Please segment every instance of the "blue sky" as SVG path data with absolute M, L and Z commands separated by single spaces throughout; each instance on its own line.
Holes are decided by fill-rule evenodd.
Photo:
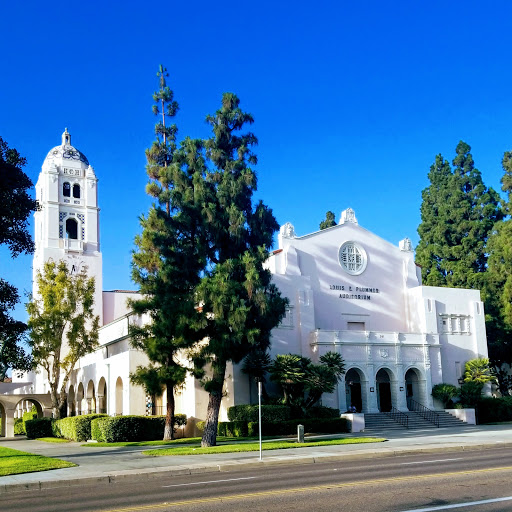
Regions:
M 279 223 L 292 222 L 299 236 L 316 230 L 328 209 L 334 211 L 338 220 L 341 210 L 352 206 L 361 225 L 394 243 L 408 235 L 416 245 L 422 189 L 427 186 L 427 172 L 437 153 L 453 160 L 455 146 L 462 139 L 471 145 L 475 161 L 487 185 L 500 188 L 502 152 L 512 149 L 511 96 L 512 70 L 510 64 L 512 4 L 508 1 L 478 2 L 345 1 L 243 2 L 227 1 L 165 2 L 103 1 L 42 3 L 29 0 L 2 6 L 2 78 L 0 82 L 0 135 L 28 159 L 26 171 L 35 183 L 46 153 L 60 142 L 65 126 L 71 132 L 73 145 L 85 153 L 99 178 L 100 223 L 104 270 L 104 289 L 131 289 L 130 266 L 133 238 L 139 231 L 138 216 L 147 211 L 150 203 L 143 190 L 146 182 L 144 149 L 153 141 L 152 92 L 158 87 L 156 72 L 160 62 L 170 70 L 169 83 L 181 107 L 177 119 L 179 136 L 206 137 L 210 133 L 203 119 L 218 108 L 223 91 L 233 91 L 241 98 L 241 106 L 256 118 L 251 130 L 258 136 L 258 195 L 273 209 Z M 22 256 L 11 262 L 8 252 L 0 248 L 0 274 L 24 292 L 31 289 L 31 256 Z M 20 306 L 15 314 L 22 319 L 26 316 Z

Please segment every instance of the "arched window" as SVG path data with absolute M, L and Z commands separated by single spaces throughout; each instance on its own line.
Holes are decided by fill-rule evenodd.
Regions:
M 78 225 L 76 220 L 71 218 L 66 220 L 66 232 L 67 238 L 72 239 L 78 239 Z
M 70 188 L 70 183 L 66 182 L 63 185 L 63 196 L 66 197 L 70 197 L 71 187 Z
M 73 197 L 79 199 L 80 197 L 80 185 L 76 184 L 74 184 L 73 187 Z

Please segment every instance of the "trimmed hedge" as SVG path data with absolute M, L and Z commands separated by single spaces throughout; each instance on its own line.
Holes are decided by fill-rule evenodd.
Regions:
M 478 424 L 508 421 L 512 421 L 512 397 L 493 398 L 489 397 L 483 397 L 478 401 L 476 405 L 477 420 Z
M 119 416 L 115 417 L 103 417 L 94 419 L 91 424 L 91 438 L 100 442 L 110 442 L 145 441 L 158 440 L 163 438 L 165 425 L 165 416 Z M 182 414 L 175 414 L 175 420 L 174 431 L 176 431 L 176 427 L 185 425 L 187 420 L 186 415 Z
M 297 425 L 301 424 L 304 425 L 304 433 L 345 433 L 349 431 L 347 419 L 343 418 L 304 418 L 285 422 L 262 422 L 262 435 L 266 436 L 285 435 L 295 435 L 297 432 Z M 259 432 L 259 427 L 257 422 L 248 422 L 248 436 L 258 436 Z
M 340 412 L 338 409 L 324 406 L 316 406 L 311 408 L 306 411 L 306 418 L 314 418 L 318 419 L 323 418 L 340 419 Z
M 253 405 L 243 404 L 228 408 L 228 418 L 230 422 L 237 421 L 242 421 L 251 422 L 258 421 L 258 405 Z M 287 421 L 291 419 L 291 407 L 284 405 L 262 405 L 261 407 L 262 421 Z
M 104 414 L 88 414 L 90 415 L 85 415 L 69 417 L 53 421 L 53 435 L 56 437 L 60 437 L 80 442 L 86 441 L 91 439 L 91 423 L 94 419 L 107 416 Z
M 337 418 L 305 418 L 286 421 L 274 422 L 262 422 L 262 435 L 266 436 L 285 435 L 295 435 L 297 432 L 297 425 L 303 424 L 306 433 L 345 433 L 349 431 L 347 419 L 335 417 Z M 229 422 L 218 422 L 218 436 L 234 437 L 259 436 L 258 422 L 234 421 Z M 196 423 L 196 427 L 201 431 L 204 431 L 204 420 Z
M 52 437 L 52 418 L 38 418 L 25 421 L 25 427 L 27 438 L 32 439 L 43 437 Z

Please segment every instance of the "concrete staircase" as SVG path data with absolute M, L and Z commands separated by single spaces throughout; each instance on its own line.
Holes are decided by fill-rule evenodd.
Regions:
M 386 413 L 364 413 L 365 425 L 365 432 L 375 432 L 385 430 L 407 430 L 404 426 L 390 418 Z M 420 429 L 437 429 L 438 427 L 431 422 L 427 421 L 418 412 L 403 412 L 408 418 L 408 430 Z M 450 414 L 444 411 L 435 411 L 439 416 L 439 428 L 465 428 L 469 426 L 464 422 L 456 418 Z

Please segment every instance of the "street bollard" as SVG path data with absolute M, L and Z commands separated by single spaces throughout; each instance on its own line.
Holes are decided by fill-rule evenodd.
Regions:
M 304 443 L 304 426 L 299 424 L 297 427 L 297 442 L 300 443 Z

